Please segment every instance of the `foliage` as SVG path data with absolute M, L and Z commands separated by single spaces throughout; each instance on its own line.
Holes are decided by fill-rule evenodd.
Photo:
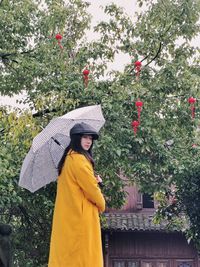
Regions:
M 0 143 L 1 150 L 0 155 L 0 165 L 1 173 L 0 177 L 1 181 L 0 185 L 1 191 L 0 207 L 1 213 L 1 220 L 12 225 L 13 231 L 13 246 L 15 266 L 33 266 L 47 261 L 46 251 L 48 251 L 49 241 L 49 232 L 53 205 L 50 199 L 54 194 L 50 186 L 49 191 L 41 190 L 42 191 L 35 194 L 28 193 L 17 186 L 19 178 L 19 173 L 22 160 L 30 146 L 32 138 L 38 133 L 39 127 L 33 120 L 32 114 L 26 112 L 21 114 L 14 112 L 8 112 L 3 108 L 0 113 L 1 140 Z M 43 242 L 39 242 L 39 240 L 43 240 Z M 32 261 L 34 265 L 30 265 Z
M 199 234 L 200 236 L 199 213 L 199 199 L 200 195 L 199 188 L 199 177 L 200 171 L 198 158 L 199 154 L 194 152 L 194 161 L 189 160 L 185 161 L 185 166 L 182 170 L 177 176 L 176 186 L 175 190 L 169 190 L 168 194 L 161 196 L 162 200 L 155 219 L 159 221 L 165 217 L 169 223 L 169 227 L 173 227 L 178 225 L 180 230 L 185 230 L 186 235 L 189 242 L 194 241 L 197 248 L 200 249 Z
M 106 119 L 106 125 L 102 131 L 100 140 L 95 144 L 94 151 L 96 162 L 96 171 L 100 173 L 104 179 L 104 191 L 108 206 L 119 208 L 123 203 L 125 195 L 123 181 L 119 177 L 122 173 L 138 184 L 141 190 L 149 193 L 160 192 L 160 209 L 157 214 L 174 222 L 184 231 L 186 226 L 180 224 L 175 217 L 184 211 L 190 220 L 189 234 L 194 239 L 199 236 L 199 225 L 195 222 L 199 220 L 198 197 L 193 199 L 192 194 L 197 193 L 197 172 L 199 164 L 199 139 L 197 131 L 199 116 L 199 111 L 197 107 L 195 120 L 191 120 L 191 113 L 188 101 L 189 96 L 199 97 L 199 57 L 198 50 L 192 46 L 190 41 L 200 32 L 198 22 L 200 10 L 200 2 L 195 0 L 137 1 L 140 6 L 146 5 L 146 11 L 135 14 L 136 18 L 133 22 L 120 8 L 113 4 L 105 6 L 105 12 L 111 19 L 107 22 L 101 22 L 94 28 L 100 35 L 99 40 L 89 42 L 83 37 L 90 24 L 90 17 L 87 13 L 88 3 L 80 0 L 60 1 L 11 1 L 5 0 L 0 2 L 0 12 L 2 20 L 0 28 L 0 48 L 0 70 L 0 89 L 2 94 L 11 95 L 25 91 L 27 95 L 26 103 L 30 106 L 31 113 L 23 112 L 9 112 L 2 107 L 0 119 L 1 143 L 0 156 L 0 186 L 2 194 L 0 205 L 5 215 L 0 220 L 11 223 L 14 228 L 15 262 L 16 266 L 44 266 L 47 260 L 49 237 L 55 193 L 55 183 L 33 194 L 19 188 L 17 184 L 22 161 L 30 146 L 33 138 L 51 119 L 77 107 L 100 103 Z M 98 79 L 104 75 L 108 62 L 113 60 L 116 54 L 122 52 L 130 55 L 130 62 L 122 73 L 111 71 L 107 80 Z M 141 124 L 135 137 L 130 123 L 138 118 L 135 103 L 139 98 L 144 104 L 141 115 Z M 82 78 L 82 70 L 87 64 L 90 68 L 89 85 L 85 89 Z M 169 192 L 172 185 L 176 186 L 176 203 L 168 203 Z M 142 60 L 142 68 L 138 79 L 133 65 L 136 60 Z M 64 37 L 61 41 L 63 49 L 60 48 L 55 37 L 58 32 Z M 195 186 L 189 187 L 193 176 Z M 190 206 L 197 207 L 191 212 Z M 7 25 L 12 25 L 7 33 Z

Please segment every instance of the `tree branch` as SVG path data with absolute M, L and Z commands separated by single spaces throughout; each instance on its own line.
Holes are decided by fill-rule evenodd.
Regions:
M 32 116 L 35 117 L 41 117 L 45 114 L 48 114 L 52 112 L 56 112 L 60 109 L 55 109 L 49 110 L 51 109 L 47 109 L 43 110 L 33 114 Z
M 142 62 L 147 59 L 150 55 L 150 52 L 148 55 L 144 57 L 141 61 Z
M 154 59 L 152 59 L 144 66 L 147 66 L 156 59 L 159 55 L 161 51 L 162 43 L 160 42 L 159 48 L 156 54 L 153 58 Z
M 29 226 L 30 227 L 31 227 L 31 223 L 29 217 L 29 216 L 24 206 L 20 205 L 18 205 L 19 210 L 20 210 L 24 217 L 26 221 Z
M 13 59 L 8 58 L 11 56 L 15 56 L 19 54 L 28 54 L 34 51 L 35 50 L 29 50 L 27 51 L 23 51 L 19 53 L 14 52 L 16 53 L 0 53 L 0 57 L 1 57 L 3 63 L 5 63 L 7 61 L 12 61 L 16 63 L 18 63 L 18 61 Z

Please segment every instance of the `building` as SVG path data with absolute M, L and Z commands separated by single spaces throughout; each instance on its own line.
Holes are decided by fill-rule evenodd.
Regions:
M 200 261 L 197 251 L 192 244 L 188 244 L 184 235 L 176 229 L 169 231 L 164 224 L 156 225 L 153 223 L 152 218 L 155 211 L 155 202 L 146 194 L 142 194 L 138 192 L 136 187 L 132 186 L 127 189 L 129 195 L 126 204 L 121 210 L 107 210 L 105 214 L 107 225 L 103 230 L 104 267 L 196 267 L 200 266 Z

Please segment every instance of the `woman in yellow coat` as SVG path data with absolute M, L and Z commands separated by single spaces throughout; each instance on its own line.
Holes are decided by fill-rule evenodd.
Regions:
M 93 141 L 98 138 L 97 132 L 91 127 L 84 123 L 74 125 L 70 132 L 71 141 L 69 146 L 66 150 L 63 159 L 60 163 L 60 174 L 58 178 L 57 193 L 54 212 L 50 248 L 49 260 L 48 267 L 103 267 L 103 261 L 101 235 L 99 212 L 103 212 L 105 209 L 105 201 L 98 184 L 98 177 L 95 177 L 93 169 L 94 163 L 91 152 Z

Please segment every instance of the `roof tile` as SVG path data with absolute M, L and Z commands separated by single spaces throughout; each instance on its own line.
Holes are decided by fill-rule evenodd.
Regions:
M 170 232 L 178 231 L 175 229 L 168 229 L 166 223 L 155 224 L 153 221 L 153 216 L 151 215 L 131 213 L 104 213 L 106 220 L 106 226 L 103 226 L 103 229 L 106 230 L 127 231 L 158 231 L 167 232 L 172 231 Z

